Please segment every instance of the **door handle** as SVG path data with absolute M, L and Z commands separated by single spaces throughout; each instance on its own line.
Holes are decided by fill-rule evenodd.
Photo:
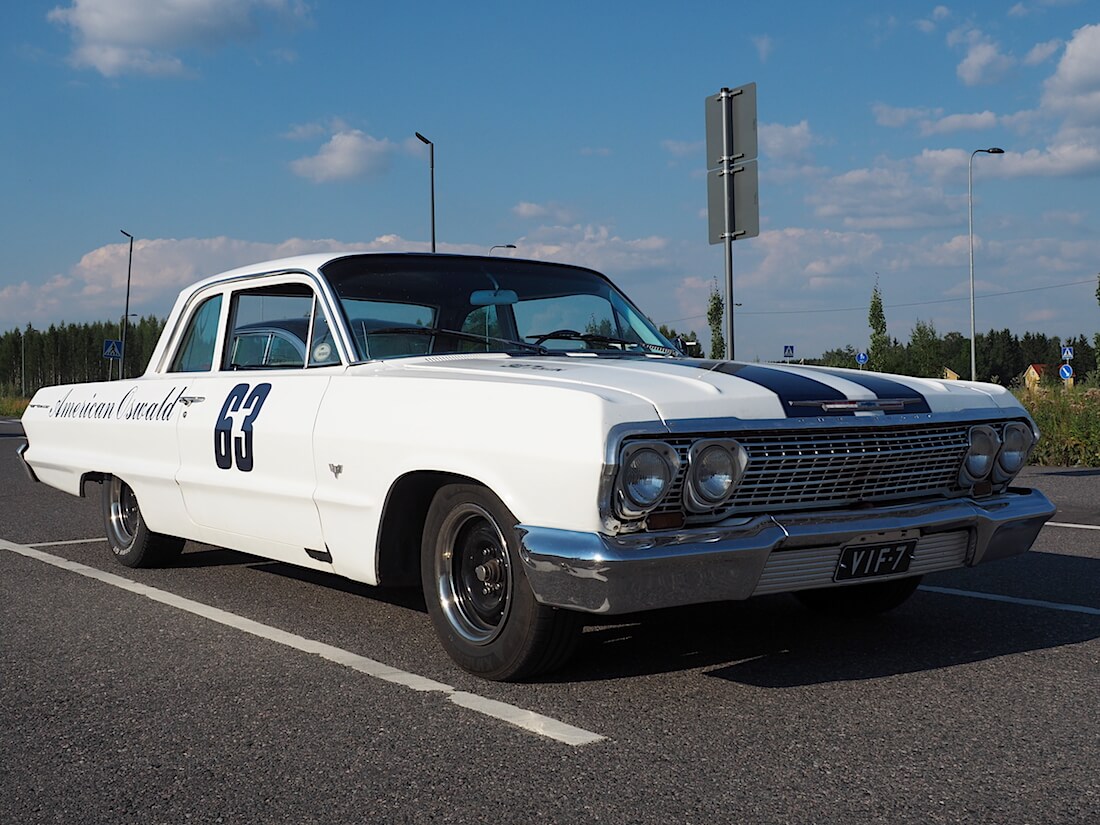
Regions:
M 205 397 L 197 396 L 181 396 L 177 399 L 185 405 L 189 406 L 194 403 L 199 403 L 205 401 Z

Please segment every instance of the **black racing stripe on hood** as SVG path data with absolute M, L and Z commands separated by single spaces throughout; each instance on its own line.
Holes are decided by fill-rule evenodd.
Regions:
M 846 394 L 828 385 L 807 377 L 765 367 L 728 362 L 720 364 L 714 370 L 744 379 L 775 392 L 781 401 L 787 417 L 794 418 L 833 416 L 852 416 L 855 412 L 848 410 L 825 410 L 820 406 L 795 406 L 795 402 L 848 401 Z
M 863 375 L 857 373 L 815 369 L 815 372 L 823 372 L 831 376 L 854 383 L 874 392 L 878 399 L 903 399 L 907 401 L 903 409 L 895 410 L 886 410 L 887 415 L 897 414 L 930 413 L 931 411 L 926 398 L 918 391 L 901 383 L 876 375 L 869 374 Z
M 846 416 L 854 416 L 854 410 L 825 410 L 818 404 L 810 406 L 794 406 L 798 402 L 848 401 L 844 393 L 811 378 L 767 367 L 741 363 L 701 359 L 677 359 L 676 364 L 730 375 L 752 382 L 777 394 L 787 418 L 812 418 Z

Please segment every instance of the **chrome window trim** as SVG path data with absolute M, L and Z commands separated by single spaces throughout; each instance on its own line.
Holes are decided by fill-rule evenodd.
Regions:
M 345 366 L 354 363 L 348 354 L 354 351 L 349 346 L 348 334 L 343 322 L 343 315 L 332 312 L 333 294 L 327 281 L 317 273 L 306 269 L 293 268 L 236 274 L 208 282 L 189 296 L 180 311 L 179 320 L 171 333 L 171 337 L 154 371 L 158 374 L 165 374 L 179 345 L 179 337 L 197 304 L 218 292 L 229 298 L 223 305 L 219 340 L 215 355 L 216 363 L 220 365 L 227 331 L 229 306 L 232 298 L 231 292 L 238 290 L 243 282 L 254 281 L 265 281 L 256 286 L 266 285 L 267 279 L 286 276 L 288 284 L 303 277 L 314 291 L 315 301 L 321 299 L 340 358 L 340 364 L 324 365 L 330 368 L 336 366 Z M 224 371 L 220 368 L 216 370 L 211 369 L 211 373 Z M 333 317 L 339 317 L 339 322 L 333 322 Z

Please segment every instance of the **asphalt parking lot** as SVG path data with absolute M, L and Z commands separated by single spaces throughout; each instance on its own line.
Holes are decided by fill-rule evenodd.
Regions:
M 488 684 L 457 670 L 435 642 L 419 593 L 372 588 L 214 547 L 189 544 L 178 565 L 135 571 L 116 565 L 105 546 L 97 496 L 79 499 L 28 481 L 15 459 L 19 425 L 0 421 L 0 724 L 4 733 L 0 822 L 528 822 L 931 822 L 1096 823 L 1100 817 L 1100 469 L 1028 468 L 1021 483 L 1042 489 L 1060 508 L 1030 554 L 984 567 L 925 578 L 925 587 L 896 612 L 871 622 L 822 621 L 785 595 L 648 614 L 586 629 L 579 653 L 565 670 L 535 684 Z

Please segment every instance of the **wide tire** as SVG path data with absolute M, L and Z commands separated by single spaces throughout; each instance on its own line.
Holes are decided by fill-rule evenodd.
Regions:
M 921 575 L 901 579 L 795 592 L 793 595 L 807 607 L 819 613 L 844 618 L 858 618 L 871 616 L 886 612 L 899 606 L 915 592 L 921 581 Z
M 426 603 L 436 632 L 447 653 L 461 668 L 485 679 L 515 682 L 560 667 L 571 655 L 579 638 L 579 614 L 541 605 L 536 600 L 522 569 L 515 529 L 517 521 L 502 502 L 484 487 L 468 484 L 451 484 L 438 490 L 427 513 L 421 555 L 421 571 Z
M 137 568 L 163 565 L 179 555 L 185 543 L 183 539 L 151 532 L 146 525 L 134 492 L 127 484 L 117 477 L 110 477 L 103 482 L 102 505 L 105 529 L 109 546 L 116 559 L 125 566 Z

